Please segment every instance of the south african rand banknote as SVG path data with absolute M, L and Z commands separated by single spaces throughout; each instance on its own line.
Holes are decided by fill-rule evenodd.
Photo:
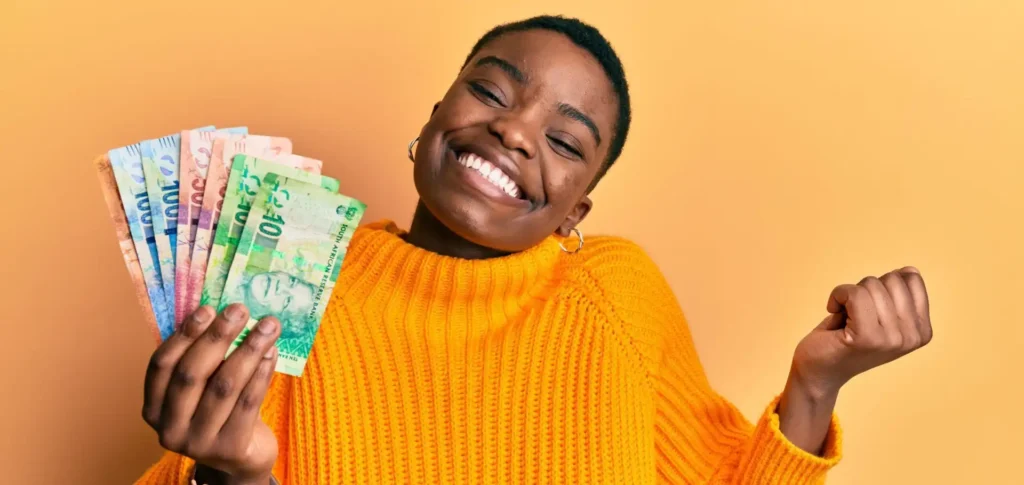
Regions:
M 154 233 L 158 254 L 162 286 L 172 320 L 177 321 L 174 313 L 175 301 L 175 255 L 177 232 L 177 220 L 179 189 L 179 173 L 180 134 L 176 133 L 159 138 L 139 142 L 146 187 L 150 202 Z M 214 125 L 196 129 L 200 131 L 214 131 Z
M 282 334 L 276 343 L 279 353 L 276 370 L 289 375 L 301 376 L 335 284 L 353 234 L 367 207 L 362 202 L 324 189 L 320 186 L 270 173 L 264 177 L 238 244 L 218 312 L 231 303 L 241 302 L 248 307 L 251 315 L 246 327 L 230 347 L 227 355 L 233 352 L 260 318 L 273 315 L 282 323 Z
M 173 331 L 173 318 L 163 291 L 156 242 L 153 229 L 149 198 L 146 188 L 139 143 L 108 151 L 108 155 L 115 178 L 129 228 L 137 252 L 147 291 L 162 339 L 166 339 Z
M 183 308 L 185 316 L 194 312 L 199 306 L 211 249 L 225 194 L 228 175 L 228 166 L 224 163 L 238 153 L 265 158 L 292 153 L 292 143 L 288 138 L 256 135 L 237 135 L 226 139 L 218 139 L 214 140 L 204 193 L 191 258 L 189 273 L 186 285 L 186 298 Z
M 97 158 L 95 165 L 100 182 L 101 189 L 115 232 L 123 259 L 133 284 L 136 299 L 143 311 L 143 320 L 158 344 L 162 340 L 155 316 L 139 259 L 139 254 L 136 250 L 127 222 L 126 217 L 109 157 L 105 155 Z
M 227 138 L 232 135 L 244 135 L 248 133 L 248 128 L 243 126 L 219 129 L 214 131 L 185 130 L 181 132 L 181 151 L 179 169 L 180 182 L 177 221 L 177 244 L 175 248 L 175 325 L 178 326 L 186 315 L 183 310 L 186 299 L 186 289 L 188 273 L 191 266 L 191 257 L 206 179 L 211 156 L 213 142 L 215 138 Z
M 200 300 L 200 305 L 217 305 L 220 301 L 232 260 L 247 217 L 264 176 L 272 172 L 293 179 L 319 185 L 323 188 L 332 192 L 338 192 L 339 182 L 331 177 L 318 175 L 323 162 L 293 154 L 276 156 L 275 162 L 246 155 L 235 155 L 232 163 L 223 205 L 211 249 Z

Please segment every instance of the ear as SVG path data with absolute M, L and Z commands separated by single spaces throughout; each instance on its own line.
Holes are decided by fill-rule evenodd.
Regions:
M 556 231 L 557 234 L 562 237 L 567 237 L 572 234 L 572 230 L 582 222 L 592 209 L 593 203 L 589 196 L 584 195 L 582 199 L 576 204 Z

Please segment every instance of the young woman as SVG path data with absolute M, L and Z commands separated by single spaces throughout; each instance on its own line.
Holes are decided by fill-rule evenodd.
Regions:
M 621 153 L 630 122 L 629 93 L 620 60 L 598 30 L 571 18 L 539 17 L 494 28 L 473 47 L 460 73 L 408 149 L 420 202 L 407 232 L 386 221 L 360 228 L 354 239 L 302 378 L 273 374 L 280 323 L 265 317 L 239 350 L 223 360 L 228 344 L 241 330 L 250 310 L 235 304 L 218 316 L 202 307 L 154 353 L 147 373 L 143 414 L 169 452 L 138 481 L 144 484 L 187 483 L 192 477 L 209 484 L 504 483 L 819 483 L 840 457 L 840 432 L 832 413 L 840 387 L 853 376 L 913 351 L 931 339 L 927 293 L 919 272 L 909 267 L 834 288 L 827 301 L 828 316 L 797 345 L 788 381 L 753 425 L 708 385 L 683 315 L 659 269 L 637 245 L 615 237 L 585 238 L 576 228 L 594 206 L 587 195 Z

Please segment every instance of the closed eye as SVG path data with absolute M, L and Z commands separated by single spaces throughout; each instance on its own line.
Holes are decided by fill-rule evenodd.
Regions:
M 505 105 L 502 99 L 492 91 L 481 84 L 477 82 L 470 82 L 469 85 L 471 90 L 476 94 L 493 101 L 504 108 Z
M 567 152 L 573 157 L 582 158 L 582 153 L 577 149 L 571 145 L 555 137 L 548 137 L 552 144 L 556 146 L 556 148 Z

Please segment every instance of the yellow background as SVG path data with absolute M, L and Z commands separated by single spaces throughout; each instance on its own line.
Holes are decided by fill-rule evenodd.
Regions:
M 253 133 L 289 136 L 299 154 L 324 159 L 326 173 L 341 179 L 343 191 L 369 202 L 368 221 L 386 217 L 408 224 L 416 197 L 405 150 L 479 35 L 494 24 L 544 12 L 574 14 L 602 28 L 624 59 L 634 98 L 635 124 L 623 158 L 595 193 L 595 210 L 582 227 L 585 233 L 617 233 L 636 239 L 658 260 L 685 307 L 712 383 L 752 418 L 782 388 L 794 344 L 820 320 L 831 287 L 909 264 L 920 266 L 931 289 L 935 338 L 930 347 L 856 379 L 841 392 L 839 411 L 846 430 L 846 455 L 830 483 L 1013 483 L 1020 480 L 1024 433 L 1020 410 L 1024 231 L 1024 1 L 722 2 L 571 2 L 554 7 L 550 2 L 342 2 L 286 7 L 284 2 L 65 2 L 4 0 L 0 9 L 0 148 L 3 158 L 3 321 L 1 472 L 9 483 L 128 483 L 159 455 L 158 444 L 140 417 L 143 373 L 153 343 L 143 326 L 90 163 L 95 155 L 118 146 L 204 124 L 248 125 Z

